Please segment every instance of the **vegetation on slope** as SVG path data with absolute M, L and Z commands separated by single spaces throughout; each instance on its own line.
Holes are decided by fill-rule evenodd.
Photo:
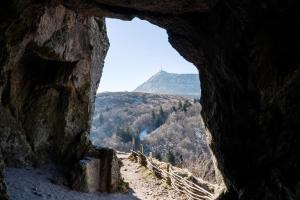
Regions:
M 96 145 L 112 147 L 124 151 L 129 151 L 130 143 L 132 137 L 135 137 L 138 142 L 140 134 L 143 131 L 150 132 L 154 130 L 164 123 L 168 116 L 172 111 L 174 106 L 186 100 L 185 98 L 176 96 L 139 93 L 119 92 L 114 93 L 102 93 L 97 95 L 96 100 L 95 110 L 93 118 L 91 133 L 91 141 Z
M 97 95 L 96 102 L 96 109 L 93 117 L 93 121 L 91 133 L 91 139 L 94 145 L 109 147 L 121 151 L 129 152 L 134 137 L 137 147 L 140 143 L 144 145 L 145 154 L 152 152 L 155 157 L 160 160 L 171 163 L 172 165 L 187 168 L 197 176 L 209 181 L 214 182 L 214 172 L 211 157 L 206 140 L 206 133 L 200 112 L 201 112 L 201 106 L 198 100 L 177 96 L 140 93 L 119 92 L 117 93 L 102 93 Z

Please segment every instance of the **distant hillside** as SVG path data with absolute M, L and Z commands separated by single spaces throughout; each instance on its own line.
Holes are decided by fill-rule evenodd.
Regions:
M 151 132 L 163 123 L 165 119 L 161 119 L 159 118 L 160 110 L 162 108 L 165 116 L 165 118 L 172 112 L 172 107 L 176 107 L 181 102 L 182 104 L 188 99 L 180 96 L 141 93 L 135 92 L 107 92 L 97 94 L 95 102 L 95 110 L 93 118 L 91 133 L 91 139 L 94 144 L 104 146 L 109 146 L 113 143 L 118 144 L 119 150 L 128 150 L 129 144 L 122 149 L 121 147 L 123 142 L 111 142 L 111 138 L 116 139 L 121 138 L 114 136 L 119 136 L 123 137 L 124 143 L 131 142 L 131 137 L 127 138 L 129 132 L 137 136 L 143 131 Z
M 202 108 L 199 101 L 189 98 L 180 96 L 161 94 L 155 94 L 135 92 L 108 92 L 97 94 L 95 104 L 95 111 L 93 117 L 90 138 L 94 145 L 113 148 L 120 151 L 130 152 L 132 137 L 136 142 L 136 148 L 140 144 L 144 144 L 144 153 L 153 152 L 154 156 L 159 159 L 170 163 L 174 165 L 187 168 L 196 175 L 210 181 L 213 181 L 214 173 L 212 166 L 212 162 L 206 141 L 206 133 L 200 112 Z
M 150 93 L 165 94 L 176 95 L 196 98 L 200 98 L 200 86 L 199 75 L 197 74 L 181 74 L 169 73 L 165 71 L 161 71 L 154 75 L 148 80 L 139 86 L 133 91 L 136 92 L 141 92 Z

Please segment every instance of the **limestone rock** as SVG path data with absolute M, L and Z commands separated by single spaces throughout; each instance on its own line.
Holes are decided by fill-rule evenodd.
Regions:
M 64 165 L 68 168 L 83 156 L 90 144 L 88 134 L 91 114 L 93 110 L 94 98 L 102 72 L 103 62 L 109 45 L 104 24 L 102 18 L 96 18 L 79 14 L 58 4 L 51 4 L 33 3 L 29 1 L 23 1 L 16 4 L 1 4 L 1 20 L 1 33 L 0 86 L 0 149 L 4 155 L 0 161 L 11 167 L 23 167 L 29 165 L 39 165 L 50 162 L 57 162 Z M 0 173 L 0 184 L 1 194 L 5 193 L 3 178 Z
M 120 174 L 120 160 L 116 156 L 116 154 L 114 150 L 103 148 L 99 149 L 94 149 L 89 152 L 87 156 L 80 160 L 75 169 L 72 173 L 71 177 L 71 184 L 73 189 L 84 192 L 115 192 L 120 190 L 122 186 L 123 181 Z
M 20 23 L 11 25 L 11 29 L 6 30 L 6 38 L 14 38 L 17 33 L 12 30 L 22 29 L 20 40 L 8 41 L 7 49 L 8 57 L 4 64 L 0 69 L 3 78 L 0 87 L 1 103 L 0 107 L 1 113 L 0 129 L 1 141 L 1 147 L 6 164 L 13 166 L 27 165 L 31 163 L 40 164 L 53 160 L 61 162 L 70 163 L 79 159 L 87 149 L 89 144 L 88 133 L 91 113 L 93 109 L 94 97 L 102 71 L 103 61 L 109 44 L 106 36 L 105 27 L 98 27 L 102 20 L 78 14 L 61 5 L 45 7 L 32 6 L 25 9 L 24 15 L 26 22 L 22 18 Z M 39 16 L 31 16 L 29 12 L 33 12 Z M 27 27 L 30 20 L 32 29 Z

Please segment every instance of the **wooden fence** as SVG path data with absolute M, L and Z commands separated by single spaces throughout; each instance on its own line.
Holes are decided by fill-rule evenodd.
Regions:
M 211 192 L 205 189 L 199 185 L 192 182 L 180 176 L 173 171 L 168 163 L 167 168 L 166 170 L 161 168 L 156 164 L 153 161 L 152 156 L 148 157 L 143 154 L 143 147 L 141 144 L 139 152 L 138 150 L 138 152 L 131 150 L 131 155 L 134 159 L 137 162 L 146 167 L 151 171 L 159 178 L 164 179 L 168 185 L 172 186 L 175 190 L 186 195 L 190 200 L 213 200 L 215 199 L 215 195 Z

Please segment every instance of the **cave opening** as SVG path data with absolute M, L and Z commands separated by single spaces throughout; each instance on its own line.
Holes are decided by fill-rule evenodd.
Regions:
M 107 33 L 110 45 L 106 58 L 95 102 L 95 110 L 93 114 L 90 135 L 91 142 L 96 146 L 112 148 L 122 152 L 130 152 L 134 141 L 134 149 L 139 149 L 142 144 L 146 155 L 150 154 L 159 160 L 181 168 L 187 168 L 197 177 L 216 184 L 213 156 L 209 146 L 210 134 L 206 128 L 201 116 L 201 108 L 200 100 L 201 92 L 198 68 L 184 59 L 169 43 L 166 30 L 161 28 L 146 21 L 135 18 L 131 21 L 124 21 L 117 19 L 106 18 Z
M 174 48 L 201 71 L 203 102 L 203 118 L 211 132 L 213 140 L 211 147 L 216 156 L 228 190 L 221 199 L 299 199 L 299 170 L 300 162 L 297 156 L 299 152 L 299 94 L 299 31 L 299 1 L 293 0 L 285 2 L 273 1 L 217 1 L 213 0 L 185 1 L 117 1 L 113 0 L 71 1 L 17 1 L 3 3 L 1 7 L 0 48 L 0 132 L 1 136 L 0 167 L 0 199 L 8 199 L 4 178 L 4 169 L 6 164 L 20 166 L 33 165 L 32 160 L 49 161 L 48 153 L 55 149 L 58 155 L 50 154 L 70 171 L 75 169 L 92 150 L 88 137 L 93 99 L 100 76 L 104 58 L 108 49 L 105 30 L 102 21 L 103 17 L 111 17 L 130 20 L 134 15 L 167 29 L 170 42 Z M 24 120 L 15 113 L 28 101 L 33 94 L 30 90 L 23 90 L 21 78 L 23 74 L 17 68 L 24 61 L 25 53 L 28 48 L 42 50 L 25 65 L 38 64 L 50 67 L 73 63 L 74 68 L 65 84 L 59 84 L 47 94 L 40 90 L 35 93 L 37 102 L 31 115 L 36 121 L 28 117 Z M 41 72 L 35 68 L 25 76 L 33 78 L 38 88 L 56 80 L 57 67 L 48 73 Z M 46 120 L 41 120 L 43 113 L 60 114 L 61 118 L 49 118 L 54 128 L 62 129 L 58 137 L 51 136 L 53 132 Z M 30 129 L 38 132 L 31 138 L 37 142 L 51 141 L 56 137 L 58 142 L 53 145 L 41 145 L 42 149 L 30 147 Z M 21 195 L 24 185 L 31 188 L 27 183 L 21 185 L 21 190 L 10 193 Z M 66 101 L 61 105 L 65 108 L 63 112 L 53 105 Z M 100 159 L 106 156 L 93 154 L 95 159 Z M 82 180 L 82 173 L 78 173 L 78 181 Z M 20 115 L 24 115 L 26 110 L 20 110 Z M 35 79 L 36 74 L 44 78 Z M 16 181 L 9 181 L 8 186 Z M 60 97 L 64 97 L 64 101 L 60 101 Z M 62 195 L 56 195 L 60 200 Z

